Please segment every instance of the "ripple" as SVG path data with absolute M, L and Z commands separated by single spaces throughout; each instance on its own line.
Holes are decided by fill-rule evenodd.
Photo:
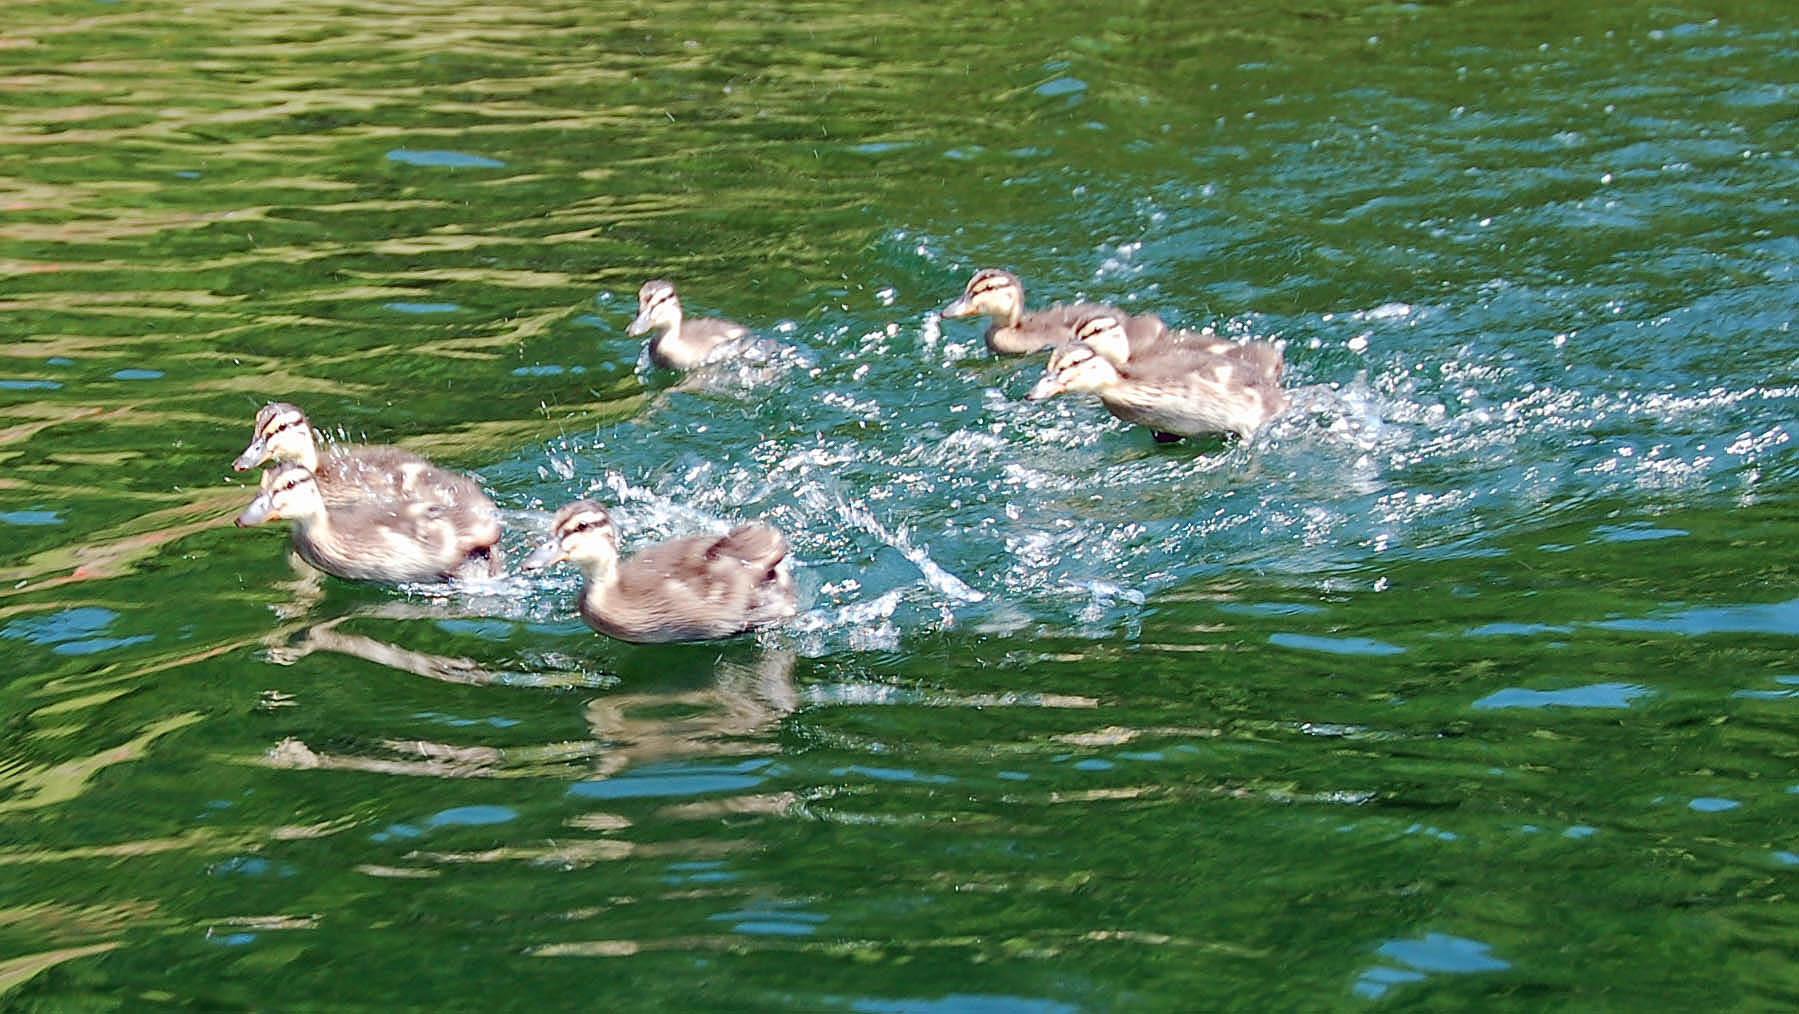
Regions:
M 1517 688 L 1506 688 L 1475 701 L 1470 707 L 1479 710 L 1564 708 L 1587 709 L 1627 709 L 1633 701 L 1650 694 L 1648 689 L 1638 685 L 1623 683 L 1603 683 L 1546 691 Z
M 458 168 L 504 168 L 506 163 L 492 158 L 451 150 L 427 150 L 395 149 L 388 152 L 386 156 L 388 160 L 416 166 Z
M 1388 656 L 1404 653 L 1403 647 L 1365 637 L 1332 637 L 1286 633 L 1271 634 L 1268 639 L 1269 643 L 1298 650 L 1340 655 Z

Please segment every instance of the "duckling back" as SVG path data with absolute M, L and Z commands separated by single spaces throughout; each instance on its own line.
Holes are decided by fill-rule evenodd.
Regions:
M 794 614 L 796 605 L 785 540 L 774 528 L 754 522 L 734 529 L 722 536 L 690 537 L 650 546 L 622 562 L 610 587 L 588 587 L 581 596 L 581 614 L 590 625 L 609 636 L 639 643 L 708 640 L 729 637 Z

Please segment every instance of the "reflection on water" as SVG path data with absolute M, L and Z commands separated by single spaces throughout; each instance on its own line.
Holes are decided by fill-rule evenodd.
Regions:
M 1126 9 L 732 8 L 527 0 L 495 6 L 179 4 L 25 5 L 0 41 L 0 314 L 0 807 L 14 832 L 0 849 L 0 993 L 17 1006 L 264 1006 L 273 989 L 341 1006 L 592 1005 L 597 959 L 613 1006 L 686 1010 L 716 996 L 767 1009 L 1046 1010 L 1407 1003 L 1794 1007 L 1791 829 L 1794 437 L 1792 11 L 1754 0 L 1718 8 L 1356 5 Z M 479 477 L 505 509 L 514 559 L 560 502 L 589 493 L 616 508 L 627 546 L 766 516 L 793 542 L 805 611 L 781 628 L 717 645 L 634 647 L 597 638 L 571 614 L 574 574 L 457 587 L 365 588 L 290 570 L 278 537 L 229 527 L 252 488 L 227 468 L 253 412 L 273 397 L 301 403 L 334 439 L 400 443 Z M 1160 447 L 1084 401 L 1024 402 L 1041 362 L 988 357 L 975 328 L 935 314 L 981 264 L 1017 269 L 1036 303 L 1099 298 L 1231 337 L 1284 341 L 1294 407 L 1250 443 Z M 760 335 L 751 359 L 681 375 L 652 368 L 626 330 L 638 284 L 664 275 Z

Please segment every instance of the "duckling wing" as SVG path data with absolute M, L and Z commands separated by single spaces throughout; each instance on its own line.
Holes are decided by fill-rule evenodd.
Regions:
M 779 533 L 764 525 L 745 525 L 722 536 L 697 536 L 650 546 L 620 564 L 615 594 L 605 603 L 603 620 L 614 629 L 608 631 L 631 640 L 693 640 L 725 637 L 793 613 L 791 580 L 783 564 L 787 546 Z
M 1284 357 L 1282 351 L 1272 343 L 1260 341 L 1251 341 L 1240 344 L 1234 344 L 1227 354 L 1243 363 L 1260 376 L 1265 384 L 1278 386 L 1284 375 Z
M 1246 438 L 1286 404 L 1277 387 L 1266 384 L 1259 370 L 1252 370 L 1236 356 L 1196 350 L 1180 355 L 1166 354 L 1120 371 L 1120 382 L 1101 394 L 1103 403 L 1114 416 L 1167 433 L 1191 436 L 1213 433 L 1236 433 Z

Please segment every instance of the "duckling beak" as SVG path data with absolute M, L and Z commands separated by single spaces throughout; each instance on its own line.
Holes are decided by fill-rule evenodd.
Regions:
M 633 337 L 639 336 L 650 330 L 651 326 L 647 312 L 641 310 L 626 328 L 626 336 Z
M 236 471 L 245 471 L 262 463 L 267 457 L 267 450 L 266 443 L 263 437 L 258 435 L 234 462 L 232 467 Z
M 971 316 L 977 312 L 968 296 L 964 294 L 943 307 L 939 315 L 945 318 L 961 318 Z
M 522 561 L 520 565 L 521 570 L 529 572 L 540 570 L 567 559 L 567 554 L 563 549 L 559 540 L 553 540 L 540 546 Z
M 266 494 L 259 494 L 240 514 L 236 519 L 236 526 L 243 527 L 258 525 L 268 521 L 281 519 L 275 510 L 272 498 Z
M 1045 374 L 1033 387 L 1026 397 L 1027 401 L 1040 401 L 1053 397 L 1066 391 L 1066 385 L 1058 372 L 1050 371 Z

